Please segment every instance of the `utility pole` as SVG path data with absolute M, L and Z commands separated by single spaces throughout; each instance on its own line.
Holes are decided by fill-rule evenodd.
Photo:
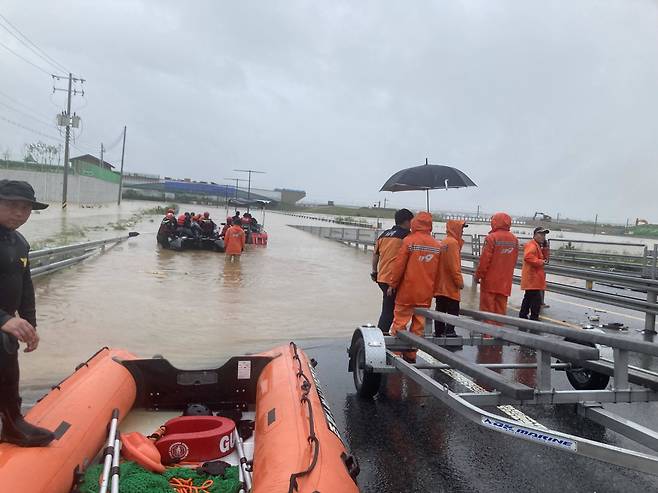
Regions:
M 119 190 L 118 195 L 118 205 L 121 205 L 122 193 L 123 180 L 124 160 L 125 151 L 126 133 L 127 127 L 124 125 L 123 139 L 121 159 L 120 172 Z
M 595 217 L 594 228 L 594 235 L 596 235 L 598 220 L 598 215 L 597 213 Z
M 387 205 L 387 199 L 385 196 L 384 201 L 384 209 L 386 209 Z
M 263 174 L 265 174 L 265 172 L 256 170 L 248 169 L 234 169 L 233 171 L 248 173 L 248 189 L 247 202 L 248 200 L 247 207 L 247 212 L 249 212 L 250 208 L 250 197 L 251 177 L 252 173 Z
M 239 183 L 242 182 L 246 181 L 248 180 L 237 178 L 230 177 L 226 177 L 223 179 L 228 180 L 235 181 L 235 197 L 234 197 L 237 201 L 238 197 L 238 193 Z M 227 203 L 228 205 L 228 201 L 227 199 Z
M 99 166 L 101 169 L 104 168 L 104 163 L 103 159 L 104 149 L 103 143 L 101 141 L 100 152 L 100 157 Z
M 79 128 L 79 117 L 71 115 L 71 103 L 72 95 L 80 94 L 84 97 L 84 89 L 78 90 L 73 88 L 73 83 L 79 82 L 82 84 L 86 81 L 81 78 L 77 78 L 73 77 L 72 73 L 68 73 L 68 88 L 64 89 L 53 86 L 53 94 L 57 91 L 62 91 L 67 92 L 67 108 L 66 113 L 58 115 L 58 126 L 66 126 L 65 133 L 64 160 L 62 202 L 62 209 L 67 208 L 67 197 L 68 177 L 69 157 L 70 151 L 69 147 L 70 143 L 71 127 Z M 61 76 L 52 75 L 53 80 L 62 80 Z

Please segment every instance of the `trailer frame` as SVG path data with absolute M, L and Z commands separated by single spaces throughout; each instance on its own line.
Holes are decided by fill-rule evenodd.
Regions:
M 384 336 L 380 329 L 371 325 L 359 326 L 353 334 L 348 351 L 349 358 L 348 371 L 353 373 L 357 392 L 364 397 L 371 397 L 378 392 L 383 374 L 399 373 L 415 382 L 425 391 L 467 419 L 487 429 L 545 446 L 658 476 L 658 432 L 620 416 L 603 407 L 607 403 L 658 402 L 658 373 L 628 364 L 630 351 L 658 357 L 658 345 L 600 331 L 589 331 L 473 310 L 462 310 L 460 317 L 421 308 L 415 311 L 426 318 L 428 333 L 434 319 L 467 330 L 467 336 L 443 337 L 420 336 L 402 330 L 394 336 Z M 575 405 L 579 415 L 624 436 L 656 453 L 645 453 L 546 428 L 541 424 L 518 421 L 481 407 L 510 405 Z M 450 350 L 460 346 L 495 346 L 514 345 L 535 350 L 536 363 L 503 363 L 483 364 L 470 361 Z M 481 392 L 457 392 L 435 378 L 433 370 L 455 370 L 472 378 L 488 388 Z M 560 391 L 553 386 L 552 377 L 554 371 L 581 372 L 599 378 L 592 380 L 594 387 Z M 537 373 L 534 388 L 508 379 L 494 370 L 520 368 L 536 369 Z M 417 348 L 428 355 L 414 363 L 405 360 L 399 353 Z M 614 359 L 605 359 L 600 352 L 611 347 Z

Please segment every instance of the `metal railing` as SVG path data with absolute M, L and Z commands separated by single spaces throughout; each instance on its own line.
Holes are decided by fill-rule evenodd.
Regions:
M 641 271 L 643 276 L 639 273 L 621 273 L 598 269 L 596 264 L 587 264 L 585 269 L 582 265 L 570 266 L 565 263 L 556 263 L 556 256 L 551 253 L 551 263 L 546 265 L 545 269 L 547 274 L 585 281 L 585 288 L 551 281 L 547 283 L 547 291 L 615 306 L 645 313 L 645 331 L 655 332 L 655 321 L 658 314 L 658 284 L 656 266 L 655 249 L 646 249 Z M 372 229 L 310 226 L 291 225 L 291 227 L 350 245 L 363 246 L 365 250 L 373 246 L 381 231 Z M 465 235 L 465 246 L 462 252 L 462 261 L 472 262 L 472 266 L 462 266 L 462 272 L 472 274 L 476 270 L 483 241 L 480 235 Z M 621 288 L 641 294 L 643 298 L 593 289 L 595 283 L 608 287 Z M 521 276 L 515 275 L 513 279 L 516 284 L 520 284 Z M 618 243 L 595 242 L 602 245 L 621 245 Z M 522 267 L 522 256 L 516 267 Z M 639 244 L 629 244 L 633 246 L 639 246 Z
M 38 250 L 30 252 L 31 274 L 33 278 L 52 273 L 83 261 L 92 256 L 100 252 L 104 251 L 107 246 L 112 246 L 128 239 L 140 235 L 136 232 L 131 232 L 126 235 L 109 239 L 93 241 Z

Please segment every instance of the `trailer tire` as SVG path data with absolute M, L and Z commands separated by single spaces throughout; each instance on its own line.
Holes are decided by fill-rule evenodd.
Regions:
M 352 348 L 352 354 L 354 366 L 353 371 L 353 379 L 357 394 L 361 397 L 370 399 L 378 393 L 381 383 L 381 374 L 372 372 L 366 368 L 365 359 L 365 344 L 363 338 L 359 337 L 355 342 Z
M 611 376 L 581 367 L 573 367 L 573 368 L 566 370 L 566 376 L 573 388 L 577 390 L 602 390 L 607 387 Z M 570 342 L 592 347 L 596 347 L 595 344 L 566 338 L 564 342 Z

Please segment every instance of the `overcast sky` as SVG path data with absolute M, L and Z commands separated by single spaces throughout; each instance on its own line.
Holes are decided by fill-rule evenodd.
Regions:
M 305 189 L 310 200 L 365 204 L 388 198 L 394 206 L 423 207 L 422 192 L 377 193 L 384 181 L 396 170 L 425 162 L 454 165 L 466 173 L 480 186 L 474 189 L 432 192 L 433 208 L 453 210 L 505 210 L 515 213 L 545 212 L 564 216 L 616 220 L 641 217 L 658 222 L 656 187 L 658 177 L 658 2 L 651 0 L 606 0 L 322 1 L 90 1 L 3 0 L 0 13 L 61 64 L 86 79 L 86 98 L 74 98 L 74 108 L 84 121 L 76 146 L 97 155 L 100 143 L 115 144 L 124 124 L 128 126 L 126 170 L 223 182 L 237 168 L 250 167 L 268 172 L 255 178 L 255 186 Z M 26 141 L 49 140 L 5 120 L 57 137 L 58 129 L 8 108 L 6 104 L 48 121 L 64 107 L 64 93 L 52 94 L 51 78 L 0 46 L 0 151 L 10 148 L 18 158 Z M 0 42 L 49 71 L 55 70 L 0 28 Z M 106 153 L 112 162 L 118 162 L 119 144 Z

